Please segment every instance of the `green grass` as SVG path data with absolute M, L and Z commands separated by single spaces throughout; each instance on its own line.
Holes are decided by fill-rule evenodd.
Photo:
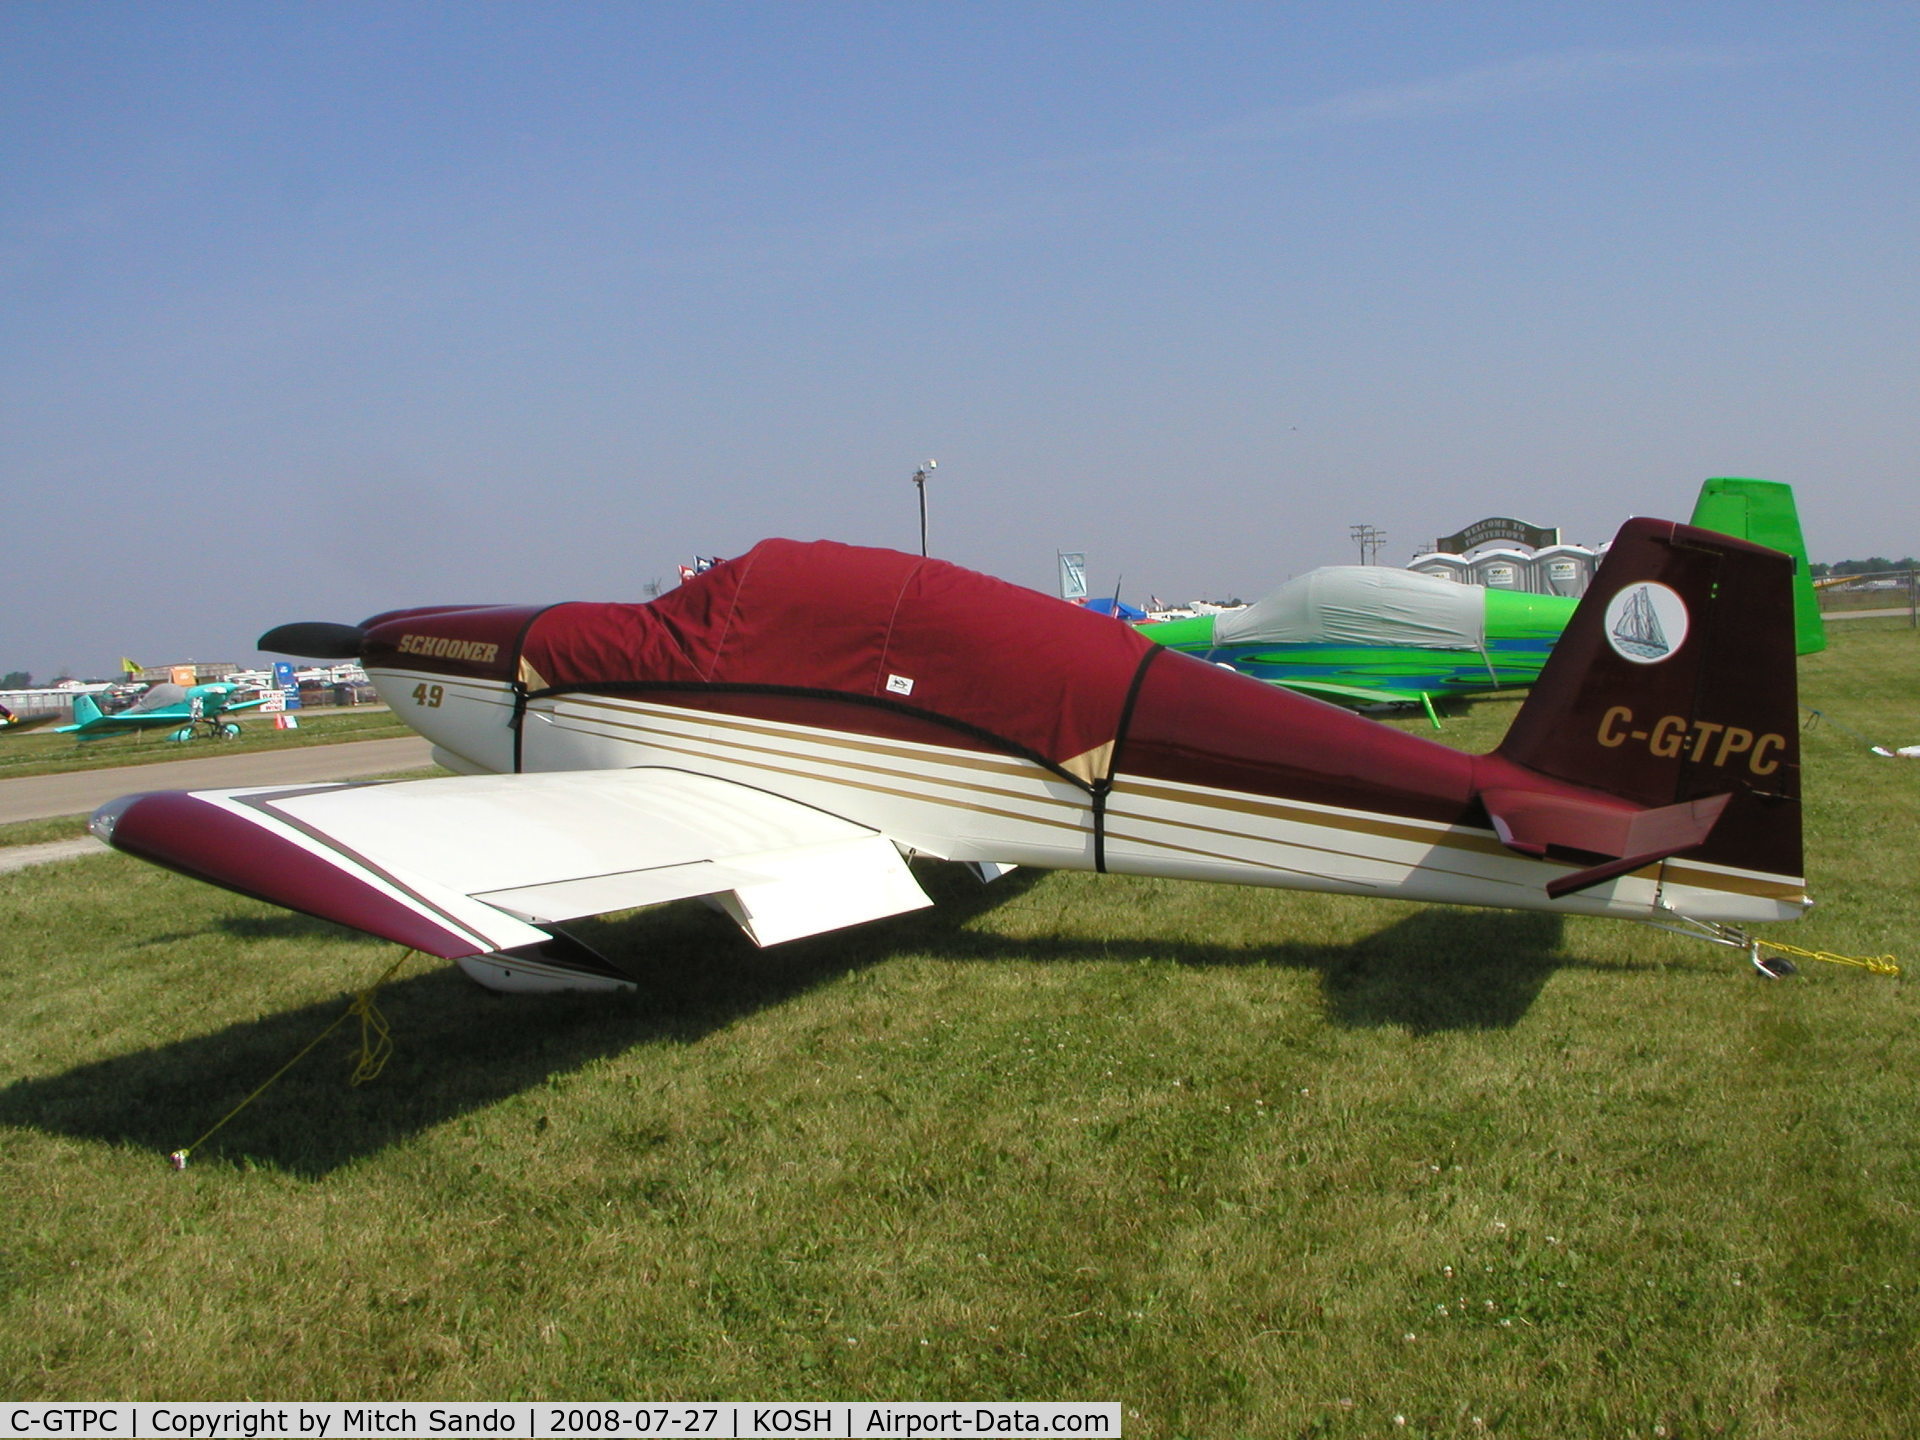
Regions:
M 1787 983 L 1760 981 L 1741 956 L 1617 922 L 1418 907 L 1112 877 L 1018 874 L 983 890 L 942 866 L 924 872 L 941 908 L 760 953 L 704 908 L 682 905 L 582 927 L 648 976 L 632 999 L 503 1000 L 418 961 L 381 992 L 398 1050 L 378 1082 L 345 1085 L 358 1040 L 340 1032 L 173 1173 L 163 1155 L 193 1139 L 337 1016 L 393 949 L 113 855 L 0 876 L 7 1088 L 0 1092 L 0 1390 L 14 1398 L 1118 1398 L 1130 1437 L 1358 1435 L 1439 1435 L 1860 1437 L 1908 1435 L 1920 1377 L 1920 1164 L 1913 1147 L 1914 987 L 1822 965 Z M 1918 961 L 1911 910 L 1920 838 L 1920 763 L 1884 760 L 1826 724 L 1807 734 L 1809 871 L 1821 908 L 1784 938 Z M 1802 669 L 1807 701 L 1884 744 L 1912 743 L 1920 644 L 1899 622 L 1854 621 Z M 1497 739 L 1514 706 L 1498 700 L 1450 721 L 1443 739 L 1477 749 Z
M 1823 613 L 1900 608 L 1910 610 L 1913 601 L 1904 580 L 1894 588 L 1877 590 L 1852 590 L 1833 588 L 1818 591 L 1819 605 Z
M 246 712 L 235 717 L 243 732 L 234 740 L 198 739 L 187 744 L 167 740 L 168 730 L 133 732 L 83 742 L 45 727 L 21 734 L 0 734 L 0 780 L 108 767 L 187 759 L 210 754 L 230 754 L 358 740 L 406 737 L 414 733 L 386 708 L 299 711 L 300 728 L 288 731 L 275 730 L 271 717 Z
M 86 827 L 87 815 L 78 814 L 69 816 L 8 823 L 0 826 L 0 848 L 77 838 L 87 833 Z

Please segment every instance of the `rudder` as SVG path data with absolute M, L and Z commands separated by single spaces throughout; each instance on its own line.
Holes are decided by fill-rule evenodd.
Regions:
M 1496 755 L 1526 769 L 1652 809 L 1730 796 L 1705 843 L 1689 851 L 1689 858 L 1779 876 L 1801 876 L 1800 785 L 1792 559 L 1780 552 L 1676 522 L 1636 518 L 1624 526 Z

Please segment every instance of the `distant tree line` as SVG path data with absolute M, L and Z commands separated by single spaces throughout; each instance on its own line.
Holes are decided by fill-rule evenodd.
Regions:
M 1863 575 L 1893 571 L 1920 569 L 1920 561 L 1911 556 L 1897 561 L 1883 557 L 1875 556 L 1862 560 L 1847 560 L 1830 564 L 1823 562 L 1810 563 L 1809 569 L 1812 576 L 1818 578 Z
M 0 690 L 14 690 L 55 687 L 77 678 L 71 672 L 63 670 L 50 680 L 35 681 L 31 674 L 23 670 L 14 670 L 0 675 Z

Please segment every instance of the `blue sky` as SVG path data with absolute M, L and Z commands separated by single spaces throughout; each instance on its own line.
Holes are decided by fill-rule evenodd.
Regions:
M 1254 595 L 1313 565 L 1354 560 L 1349 524 L 1383 527 L 1388 561 L 1488 513 L 1510 513 L 1598 543 L 1631 513 L 1685 517 L 1702 478 L 1733 473 L 1794 483 L 1815 559 L 1920 550 L 1920 8 L 1910 4 L 94 4 L 0 5 L 0 484 L 6 592 L 0 670 L 108 672 L 115 660 L 248 659 L 267 625 L 420 603 L 634 598 L 692 554 L 731 554 L 772 533 L 916 548 L 913 469 L 930 456 L 933 553 L 1045 589 L 1059 548 L 1086 550 L 1092 584 L 1134 598 Z

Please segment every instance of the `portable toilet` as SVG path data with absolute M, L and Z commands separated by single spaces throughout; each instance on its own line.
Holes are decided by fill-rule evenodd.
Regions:
M 1596 557 L 1591 549 L 1580 545 L 1562 544 L 1541 548 L 1533 557 L 1533 591 L 1541 594 L 1576 597 L 1583 595 L 1591 582 L 1596 566 Z
M 1469 580 L 1490 589 L 1513 591 L 1528 591 L 1531 557 L 1525 552 L 1515 548 L 1495 547 L 1475 555 L 1468 563 Z
M 1450 552 L 1430 552 L 1416 557 L 1406 568 L 1415 572 L 1458 583 L 1476 583 L 1471 579 L 1468 562 L 1464 556 Z

